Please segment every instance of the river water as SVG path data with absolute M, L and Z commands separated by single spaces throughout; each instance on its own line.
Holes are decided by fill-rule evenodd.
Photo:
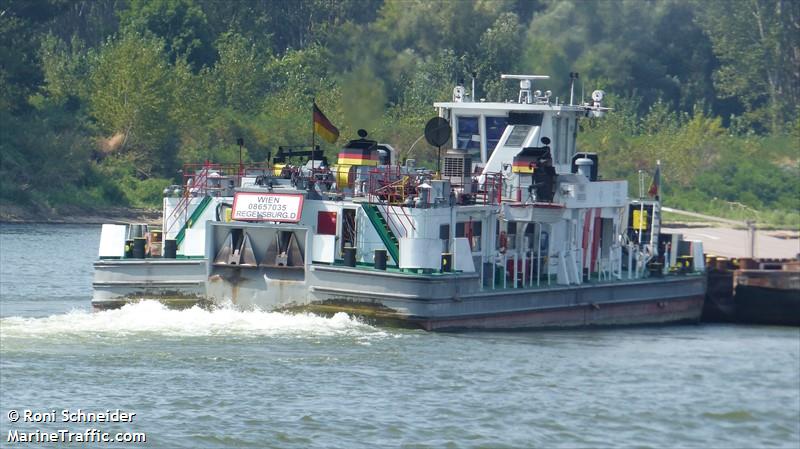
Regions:
M 117 310 L 94 313 L 90 309 L 92 264 L 97 252 L 100 226 L 0 225 L 0 447 L 26 446 L 8 442 L 9 432 L 85 432 L 89 428 L 111 433 L 146 433 L 147 444 L 88 444 L 92 447 L 204 448 L 254 447 L 299 448 L 373 448 L 377 447 L 442 448 L 557 448 L 561 447 L 714 448 L 800 447 L 800 328 L 715 325 L 535 332 L 442 334 L 370 326 L 340 313 L 330 318 L 228 309 L 173 311 L 149 301 Z M 63 422 L 62 410 L 90 412 L 121 411 L 136 414 L 130 422 Z M 54 413 L 56 422 L 25 422 L 31 420 Z M 21 419 L 12 423 L 10 411 L 20 413 Z

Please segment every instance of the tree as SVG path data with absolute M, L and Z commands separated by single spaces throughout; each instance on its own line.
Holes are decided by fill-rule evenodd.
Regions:
M 91 76 L 90 112 L 107 136 L 120 136 L 118 150 L 131 150 L 139 157 L 143 169 L 147 172 L 156 167 L 165 168 L 169 166 L 169 143 L 174 134 L 174 128 L 170 122 L 168 113 L 171 100 L 170 69 L 162 40 L 151 35 L 147 36 L 129 31 L 115 39 L 109 39 L 93 56 Z
M 131 0 L 128 8 L 119 11 L 122 29 L 141 33 L 149 32 L 163 39 L 165 43 L 165 50 L 172 62 L 183 56 L 198 70 L 202 67 L 212 65 L 216 58 L 212 44 L 213 39 L 210 33 L 205 12 L 194 0 Z
M 484 97 L 498 99 L 512 98 L 516 87 L 507 81 L 499 79 L 501 73 L 516 73 L 521 66 L 522 30 L 517 15 L 513 13 L 503 13 L 496 20 L 493 25 L 484 32 L 480 39 L 478 50 L 479 57 L 475 63 L 479 78 L 482 82 L 483 88 L 479 96 Z
M 722 64 L 715 72 L 714 82 L 720 96 L 738 98 L 749 111 L 756 112 L 763 107 L 768 118 L 765 124 L 771 131 L 781 131 L 789 123 L 797 118 L 800 101 L 800 2 L 788 0 L 714 0 L 702 3 L 698 19 L 712 43 L 715 53 Z M 758 117 L 752 120 L 758 123 Z
M 219 86 L 222 97 L 222 104 L 237 111 L 248 112 L 254 112 L 261 102 L 263 96 L 267 89 L 264 67 L 272 56 L 258 51 L 257 47 L 240 34 L 228 32 L 221 35 L 217 42 L 219 58 L 214 67 L 213 72 Z
M 44 75 L 45 82 L 43 89 L 51 99 L 59 103 L 65 103 L 70 102 L 70 108 L 75 109 L 81 99 L 85 99 L 88 94 L 88 86 L 86 80 L 88 76 L 89 69 L 86 50 L 82 41 L 74 36 L 69 44 L 52 34 L 48 34 L 43 37 L 40 52 L 41 65 Z
M 375 73 L 367 61 L 351 72 L 345 74 L 341 83 L 344 118 L 344 123 L 355 129 L 363 128 L 371 131 L 375 129 L 380 122 L 386 106 L 386 95 L 383 81 L 376 77 Z

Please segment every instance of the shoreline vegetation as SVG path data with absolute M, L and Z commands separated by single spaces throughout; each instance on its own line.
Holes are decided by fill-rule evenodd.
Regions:
M 649 183 L 659 159 L 664 206 L 740 221 L 755 220 L 759 226 L 800 230 L 800 70 L 800 2 L 789 0 L 705 0 L 638 2 L 500 0 L 489 2 L 431 2 L 424 0 L 301 0 L 287 10 L 282 1 L 222 2 L 215 0 L 7 0 L 0 8 L 0 53 L 4 62 L 0 75 L 0 220 L 75 222 L 83 217 L 136 218 L 139 210 L 159 209 L 164 187 L 181 183 L 183 164 L 220 163 L 263 163 L 283 145 L 310 145 L 312 105 L 314 101 L 341 133 L 340 143 L 317 142 L 328 159 L 334 162 L 342 140 L 355 138 L 357 129 L 365 128 L 373 139 L 394 145 L 402 159 L 415 158 L 419 167 L 436 167 L 437 149 L 419 139 L 426 121 L 436 114 L 432 103 L 451 99 L 453 87 L 462 79 L 474 99 L 517 99 L 518 84 L 499 79 L 502 72 L 550 75 L 534 88 L 552 91 L 560 103 L 569 102 L 569 72 L 581 74 L 574 90 L 578 104 L 595 88 L 606 91 L 606 104 L 614 110 L 601 120 L 582 119 L 577 148 L 599 154 L 599 174 L 606 179 L 628 179 L 631 197 Z
M 107 224 L 143 223 L 161 226 L 162 209 L 146 208 L 111 207 L 101 209 L 92 209 L 68 208 L 63 212 L 37 210 L 25 207 L 1 205 L 0 210 L 0 224 L 14 223 L 19 224 L 35 224 L 39 223 L 56 224 Z

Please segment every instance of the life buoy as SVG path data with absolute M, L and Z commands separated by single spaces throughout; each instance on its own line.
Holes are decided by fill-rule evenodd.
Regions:
M 507 236 L 505 231 L 501 231 L 499 235 L 499 251 L 502 255 L 506 252 L 507 248 Z

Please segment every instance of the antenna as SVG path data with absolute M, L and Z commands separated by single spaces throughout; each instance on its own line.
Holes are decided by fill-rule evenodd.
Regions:
M 570 83 L 570 101 L 569 103 L 571 107 L 573 105 L 574 87 L 575 80 L 579 78 L 579 73 L 577 72 L 571 72 L 569 73 Z
M 477 97 L 476 90 L 476 83 L 477 73 L 478 72 L 474 71 L 471 73 L 472 77 L 472 87 L 471 98 L 473 102 L 474 102 Z
M 581 81 L 581 104 L 585 103 L 584 102 L 584 84 L 582 80 Z
M 515 79 L 520 80 L 520 90 L 518 102 L 522 104 L 523 103 L 529 104 L 533 103 L 533 98 L 531 90 L 533 80 L 542 79 L 549 79 L 549 75 L 523 75 L 501 74 L 501 79 Z

